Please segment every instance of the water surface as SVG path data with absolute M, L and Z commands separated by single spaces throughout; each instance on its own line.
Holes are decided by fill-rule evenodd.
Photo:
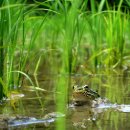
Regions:
M 29 130 L 36 129 L 52 130 L 56 129 L 56 124 L 57 120 L 64 120 L 66 125 L 66 130 L 84 130 L 82 129 L 89 130 L 124 130 L 122 129 L 129 130 L 130 128 L 130 123 L 129 125 L 130 117 L 130 87 L 129 89 L 130 82 L 129 77 L 124 78 L 124 77 L 97 75 L 93 75 L 89 76 L 85 75 L 76 75 L 69 77 L 65 75 L 61 76 L 52 75 L 54 76 L 38 76 L 37 81 L 34 77 L 34 82 L 37 83 L 38 81 L 38 86 L 44 90 L 40 90 L 34 91 L 29 83 L 25 82 L 20 93 L 24 94 L 24 97 L 8 101 L 4 106 L 1 106 L 1 115 L 13 116 L 20 115 L 30 117 L 34 117 L 37 119 L 43 119 L 47 116 L 48 121 L 43 122 L 39 123 L 33 123 L 10 127 L 10 129 L 25 129 Z M 81 85 L 88 84 L 92 89 L 97 90 L 100 95 L 109 99 L 112 104 L 111 106 L 95 108 L 91 108 L 87 106 L 83 106 L 75 107 L 71 105 L 70 106 L 71 102 L 72 86 L 76 84 Z M 59 77 L 65 79 L 62 81 L 68 81 L 72 83 L 68 84 L 67 82 L 69 94 L 68 100 L 69 100 L 65 107 L 67 113 L 57 113 L 56 104 L 57 103 L 56 98 L 57 93 L 56 88 Z M 50 113 L 53 113 L 56 118 L 53 117 Z M 50 119 L 54 118 L 54 120 Z

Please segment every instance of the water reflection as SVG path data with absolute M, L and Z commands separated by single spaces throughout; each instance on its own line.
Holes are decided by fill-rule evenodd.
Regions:
M 88 130 L 111 130 L 109 129 L 116 130 L 123 130 L 121 129 L 129 130 L 130 128 L 129 119 L 130 121 L 130 100 L 129 102 L 130 95 L 130 91 L 129 87 L 130 81 L 128 76 L 124 81 L 124 78 L 120 77 L 114 77 L 101 75 L 91 76 L 87 76 L 83 75 L 85 76 L 73 76 L 69 77 L 72 84 L 68 84 L 70 97 L 67 99 L 71 100 L 72 87 L 74 83 L 75 84 L 81 85 L 88 84 L 92 89 L 97 90 L 99 94 L 103 97 L 105 97 L 110 100 L 112 106 L 107 107 L 91 108 L 87 106 L 73 107 L 68 107 L 67 103 L 65 109 L 67 110 L 66 115 L 64 118 L 66 119 L 66 129 L 79 130 L 85 129 Z M 46 79 L 44 75 L 44 80 L 42 80 L 43 76 L 39 76 L 35 82 L 36 79 L 34 78 L 35 85 L 47 91 L 41 91 L 40 89 L 36 91 L 32 90 L 32 88 L 26 87 L 30 85 L 27 81 L 25 82 L 23 87 L 22 88 L 22 92 L 25 96 L 17 101 L 14 105 L 15 105 L 15 110 L 14 108 L 10 106 L 10 101 L 7 102 L 4 107 L 1 107 L 1 114 L 7 114 L 10 116 L 18 115 L 22 115 L 30 117 L 34 117 L 40 119 L 46 116 L 47 117 L 50 113 L 57 112 L 56 105 L 56 98 L 55 98 L 58 92 L 56 90 L 56 84 L 59 79 L 59 76 L 46 77 Z M 55 125 L 55 121 L 46 125 L 43 123 L 24 126 L 18 127 L 20 129 L 38 129 L 53 130 L 56 128 Z M 67 81 L 68 76 L 63 76 L 63 80 Z M 16 129 L 16 127 L 13 128 Z M 69 103 L 71 102 L 70 100 Z M 124 104 L 126 105 L 121 105 Z

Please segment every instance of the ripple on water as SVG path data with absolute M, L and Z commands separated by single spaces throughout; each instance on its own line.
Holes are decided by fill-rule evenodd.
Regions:
M 122 104 L 123 105 L 118 105 L 117 110 L 118 110 L 122 112 L 130 112 L 130 105 L 126 105 Z

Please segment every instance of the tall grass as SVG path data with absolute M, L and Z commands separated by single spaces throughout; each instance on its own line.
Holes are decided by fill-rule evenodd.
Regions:
M 93 49 L 92 53 L 92 57 L 90 57 L 90 61 L 94 62 L 94 68 L 97 70 L 103 69 L 104 70 L 115 69 L 115 68 L 122 69 L 124 65 L 124 51 L 126 46 L 125 46 L 127 23 L 129 18 L 128 18 L 127 14 L 123 13 L 121 10 L 122 1 L 120 1 L 117 11 L 115 8 L 112 11 L 109 6 L 107 7 L 108 9 L 104 11 L 101 10 L 101 8 L 96 11 L 96 13 L 94 9 L 92 9 L 93 11 L 92 16 L 91 14 L 89 18 L 88 16 L 89 26 L 89 31 L 86 33 L 90 33 L 90 34 L 92 41 L 90 41 Z M 101 5 L 103 1 L 101 1 L 101 3 L 99 6 Z
M 19 28 L 22 21 L 22 17 L 21 17 L 23 14 L 22 9 L 23 11 L 23 5 L 14 1 L 3 0 L 1 4 L 0 12 L 1 20 L 0 24 L 1 28 L 0 27 L 1 31 L 1 73 L 0 78 L 1 76 L 1 82 L 2 82 L 6 85 L 2 86 L 4 85 L 2 83 L 1 88 L 4 87 L 3 90 L 0 91 L 1 95 L 3 94 L 1 93 L 5 93 L 6 96 L 8 92 L 8 90 L 12 90 L 10 89 L 15 86 L 14 80 L 14 73 L 11 72 L 14 70 L 14 57 L 16 49 L 17 40 L 18 36 Z M 2 98 L 3 96 L 1 96 L 1 100 Z
M 99 69 L 108 70 L 115 67 L 120 68 L 124 63 L 123 59 L 125 47 L 126 36 L 128 17 L 128 15 L 122 12 L 121 9 L 122 1 L 120 1 L 117 11 L 113 6 L 113 10 L 108 4 L 108 2 L 101 0 L 98 7 L 94 0 L 90 2 L 91 6 L 91 12 L 86 11 L 85 5 L 89 3 L 87 0 L 83 2 L 79 1 L 75 3 L 73 1 L 69 1 L 71 6 L 68 6 L 68 0 L 64 3 L 57 1 L 49 8 L 53 9 L 53 12 L 57 12 L 53 15 L 47 15 L 47 20 L 44 27 L 40 33 L 41 33 L 36 42 L 41 42 L 38 40 L 40 37 L 43 41 L 42 47 L 47 49 L 47 50 L 44 56 L 46 57 L 45 55 L 49 55 L 50 61 L 54 63 L 49 63 L 52 69 L 51 72 L 58 73 L 60 72 L 60 68 L 62 66 L 67 74 L 76 72 L 79 73 L 83 71 L 81 66 L 84 66 L 84 73 L 97 73 Z M 103 10 L 105 5 L 106 9 L 107 10 Z M 61 65 L 62 62 L 65 65 L 61 66 Z M 35 47 L 38 48 L 39 44 Z M 60 65 L 60 67 L 55 67 Z M 59 57 L 55 56 L 58 55 Z M 119 60 L 116 59 L 121 59 Z
M 3 74 L 4 65 L 4 61 L 3 57 L 4 59 L 3 46 L 3 31 L 4 29 L 2 25 L 3 25 L 4 21 L 4 13 L 2 10 L 0 16 L 1 16 L 0 29 L 1 27 L 0 34 L 0 48 L 1 46 L 0 51 L 0 73 L 1 81 L 3 80 Z M 0 101 L 3 97 L 3 92 L 4 94 L 3 90 L 4 92 L 3 87 L 3 86 L 1 82 L 0 82 Z M 2 5 L 2 1 L 0 4 L 0 8 Z
M 28 39 L 28 31 L 26 28 L 26 23 L 28 23 L 28 19 L 29 19 L 33 16 L 35 8 L 35 5 L 26 5 L 25 2 L 18 0 L 20 1 L 12 1 L 4 0 L 1 2 L 0 13 L 1 20 L 0 23 L 0 34 L 1 32 L 0 39 L 0 57 L 1 62 L 0 63 L 0 76 L 1 80 L 0 81 L 1 85 L 0 90 L 1 88 L 0 95 L 0 99 L 2 99 L 4 95 L 8 96 L 8 92 L 14 88 L 17 88 L 22 85 L 22 81 L 23 77 L 21 74 L 25 73 L 26 76 L 27 72 L 27 62 L 32 52 L 31 50 L 39 33 L 39 31 L 44 22 L 45 18 L 46 17 L 41 17 L 40 20 L 30 27 L 31 31 L 29 33 L 32 33 L 30 39 L 30 43 L 25 44 L 27 39 Z M 33 19 L 37 19 L 37 17 L 33 17 Z
M 77 35 L 76 33 L 76 31 L 80 29 L 78 27 L 79 21 L 78 8 L 80 4 L 80 1 L 75 1 L 77 2 L 72 1 L 71 3 L 71 7 L 69 10 L 67 7 L 67 3 L 64 4 L 64 11 L 59 13 L 62 13 L 60 14 L 63 18 L 63 40 L 60 47 L 61 47 L 63 51 L 61 55 L 62 62 L 60 70 L 60 73 L 64 75 L 64 74 L 66 75 L 67 73 L 68 77 L 67 80 L 66 77 L 61 77 L 59 81 L 58 80 L 57 90 L 62 93 L 58 96 L 57 97 L 57 111 L 60 111 L 66 114 L 66 109 L 68 101 L 68 91 L 70 90 L 69 85 L 70 87 L 70 81 L 68 78 L 70 78 L 69 76 L 73 71 L 73 67 L 75 66 L 76 56 L 75 58 L 73 54 L 73 50 L 74 48 L 77 54 L 77 48 L 79 47 L 80 41 L 80 32 L 79 30 Z M 66 123 L 65 119 L 63 119 L 57 122 L 57 130 L 63 129 L 65 130 L 66 128 Z M 77 36 L 77 40 L 75 37 Z

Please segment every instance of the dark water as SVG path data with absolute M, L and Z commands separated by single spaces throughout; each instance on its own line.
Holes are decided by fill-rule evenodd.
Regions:
M 14 126 L 7 129 L 13 130 L 17 129 L 26 130 L 36 130 L 34 129 L 43 130 L 52 130 L 56 129 L 56 122 L 61 120 L 65 120 L 65 129 L 68 130 L 105 130 L 130 130 L 130 105 L 129 107 L 130 101 L 130 77 L 123 78 L 125 77 L 108 76 L 98 75 L 92 76 L 80 75 L 70 76 L 72 77 L 64 76 L 56 76 L 54 75 L 50 77 L 48 76 L 38 76 L 38 80 L 37 78 L 33 78 L 34 84 L 47 91 L 40 90 L 34 91 L 30 84 L 26 81 L 21 89 L 20 93 L 24 94 L 24 97 L 20 98 L 15 98 L 9 101 L 3 106 L 1 106 L 1 110 L 0 114 L 4 116 L 5 115 L 10 116 L 22 115 L 20 116 L 34 117 L 37 119 L 45 119 L 46 116 L 50 121 L 53 116 L 49 113 L 53 113 L 56 118 L 52 121 L 49 122 L 47 121 L 40 123 L 34 123 L 26 125 Z M 68 91 L 69 99 L 68 103 L 71 103 L 72 86 L 76 84 L 81 85 L 88 84 L 92 89 L 97 90 L 100 95 L 109 99 L 112 104 L 111 106 L 107 106 L 98 108 L 90 108 L 87 106 L 74 107 L 71 105 L 66 104 L 66 110 L 65 117 L 63 113 L 57 113 L 56 104 L 57 103 L 56 99 L 57 91 L 56 92 L 57 81 L 60 82 L 60 78 L 63 78 L 62 83 L 64 80 L 67 86 L 68 84 Z M 2 126 L 1 129 L 5 129 Z

